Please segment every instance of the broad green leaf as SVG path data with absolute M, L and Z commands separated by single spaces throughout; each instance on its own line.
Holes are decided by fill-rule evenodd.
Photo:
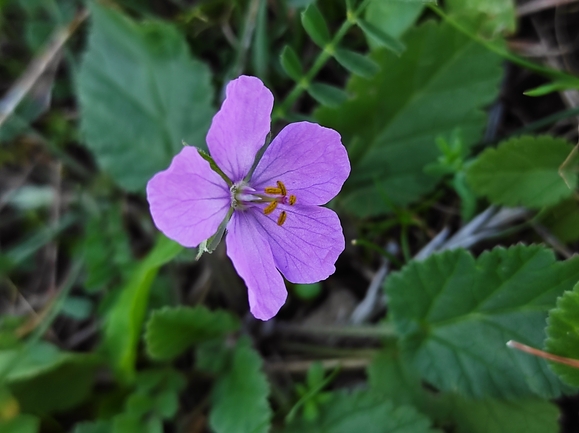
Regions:
M 396 404 L 412 405 L 422 413 L 430 417 L 441 425 L 452 426 L 451 431 L 458 433 L 557 433 L 559 429 L 557 420 L 559 415 L 558 409 L 555 405 L 541 399 L 519 399 L 510 401 L 486 398 L 479 400 L 464 397 L 452 392 L 434 392 L 423 386 L 419 374 L 402 360 L 396 348 L 388 347 L 377 355 L 368 368 L 369 382 L 373 391 L 391 400 Z
M 182 147 L 182 141 L 204 148 L 205 138 L 213 112 L 211 105 L 213 94 L 210 74 L 207 66 L 191 57 L 184 39 L 172 25 L 152 20 L 144 24 L 138 24 L 118 12 L 91 2 L 92 29 L 89 35 L 88 48 L 81 66 L 78 79 L 78 90 L 81 112 L 81 126 L 87 145 L 92 151 L 102 169 L 108 172 L 119 185 L 130 191 L 141 191 L 152 175 L 168 166 L 172 158 Z
M 303 69 L 300 60 L 294 50 L 288 45 L 286 45 L 283 50 L 280 57 L 280 61 L 282 66 L 284 70 L 290 78 L 297 82 L 302 79 L 303 73 Z
M 384 50 L 375 51 L 370 56 L 382 70 L 369 80 L 354 76 L 348 83 L 347 90 L 352 97 L 337 109 L 323 108 L 316 111 L 315 116 L 321 123 L 339 131 L 352 159 L 352 173 L 341 195 L 343 205 L 351 212 L 361 216 L 373 216 L 383 214 L 390 209 L 389 203 L 406 205 L 434 188 L 437 178 L 424 173 L 425 166 L 436 161 L 440 154 L 435 142 L 438 137 L 449 140 L 456 129 L 460 129 L 462 141 L 469 146 L 479 140 L 486 123 L 482 108 L 496 97 L 502 71 L 500 67 L 501 59 L 447 25 L 430 22 L 408 32 L 404 40 L 408 49 L 400 58 Z
M 577 175 L 570 176 L 567 182 L 572 182 L 571 190 L 559 174 L 559 168 L 569 155 L 573 148 L 566 140 L 546 136 L 534 137 L 524 136 L 501 143 L 498 147 L 486 150 L 467 168 L 467 179 L 476 194 L 487 196 L 491 203 L 510 206 L 524 206 L 534 208 L 553 205 L 573 194 L 573 189 L 577 184 Z
M 478 398 L 490 397 L 511 399 L 535 397 L 554 398 L 566 390 L 542 359 L 507 348 L 505 343 L 511 339 L 535 347 L 541 347 L 544 336 L 544 325 L 547 313 L 559 296 L 579 279 L 579 256 L 563 262 L 557 262 L 551 251 L 539 246 L 518 245 L 507 249 L 497 248 L 483 254 L 476 259 L 466 251 L 461 249 L 434 255 L 423 261 L 413 261 L 402 270 L 388 278 L 385 288 L 390 298 L 389 310 L 401 338 L 401 348 L 404 361 L 412 364 L 423 378 L 442 391 L 454 391 L 467 397 Z
M 307 33 L 310 37 L 319 47 L 323 48 L 330 43 L 331 39 L 327 25 L 323 16 L 315 4 L 316 3 L 311 3 L 301 14 L 301 18 L 302 24 Z
M 361 18 L 357 18 L 356 23 L 361 28 L 368 38 L 371 38 L 379 47 L 383 47 L 391 51 L 397 55 L 401 55 L 406 49 L 405 45 L 397 39 L 373 24 L 368 22 Z
M 492 38 L 500 34 L 508 33 L 509 34 L 514 32 L 516 28 L 515 0 L 448 0 L 447 5 L 451 14 L 457 17 L 463 25 L 468 25 L 474 27 L 474 30 L 486 37 Z
M 243 338 L 239 340 L 231 356 L 230 362 L 226 371 L 220 375 L 213 389 L 212 398 L 213 404 L 209 419 L 210 426 L 215 433 L 265 433 L 270 431 L 270 423 L 272 416 L 272 412 L 268 402 L 269 387 L 266 377 L 262 371 L 263 363 L 258 353 L 251 348 L 247 339 Z
M 395 406 L 390 400 L 376 394 L 365 391 L 359 391 L 351 394 L 343 392 L 335 393 L 332 399 L 322 406 L 315 421 L 306 421 L 298 418 L 287 427 L 284 433 L 316 432 L 325 433 L 348 433 L 360 431 L 366 433 L 433 433 L 438 431 L 430 428 L 431 421 L 411 407 L 407 406 Z
M 20 415 L 10 420 L 4 421 L 0 420 L 0 431 L 3 433 L 38 433 L 40 426 L 40 420 L 33 415 Z
M 147 324 L 145 338 L 149 355 L 155 359 L 171 359 L 179 355 L 192 345 L 217 338 L 236 330 L 239 326 L 237 319 L 225 311 L 211 311 L 202 306 L 192 307 L 165 308 L 154 312 Z
M 12 365 L 6 377 L 6 383 L 23 411 L 43 414 L 68 409 L 75 406 L 84 400 L 89 395 L 93 385 L 98 360 L 94 355 L 90 355 L 62 352 L 49 343 L 40 342 L 29 347 L 0 351 L 0 372 Z
M 365 19 L 379 29 L 397 39 L 401 37 L 415 22 L 420 15 L 424 8 L 425 2 L 384 1 L 381 0 L 372 0 L 365 12 Z M 368 42 L 372 48 L 378 48 L 380 45 L 370 38 Z
M 161 235 L 152 250 L 142 262 L 135 267 L 129 279 L 108 315 L 105 326 L 104 350 L 109 356 L 113 366 L 122 379 L 129 381 L 134 379 L 136 353 L 149 296 L 150 288 L 160 267 L 175 257 L 184 248 L 175 242 Z
M 343 103 L 347 98 L 347 94 L 342 90 L 334 86 L 329 85 L 321 83 L 313 83 L 309 85 L 307 90 L 310 95 L 311 96 L 322 105 L 330 107 L 336 107 Z
M 336 49 L 334 55 L 335 59 L 345 68 L 351 72 L 362 77 L 369 78 L 376 74 L 381 68 L 372 60 L 365 56 L 353 51 L 344 49 Z
M 579 240 L 579 204 L 575 199 L 572 198 L 565 200 L 541 213 L 541 222 L 558 240 L 565 242 L 571 242 Z
M 547 351 L 554 354 L 579 361 L 579 284 L 576 284 L 572 290 L 565 293 L 557 300 L 556 308 L 549 312 L 547 331 L 548 338 L 545 343 Z M 551 367 L 565 382 L 575 386 L 579 386 L 579 369 L 564 365 L 556 362 L 551 362 Z

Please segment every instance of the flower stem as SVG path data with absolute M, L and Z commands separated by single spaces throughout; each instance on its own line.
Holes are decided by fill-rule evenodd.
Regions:
M 356 24 L 357 18 L 363 11 L 369 3 L 370 0 L 364 0 L 354 11 L 350 10 L 347 11 L 347 20 L 341 26 L 334 36 L 332 40 L 317 57 L 309 71 L 300 81 L 296 83 L 291 91 L 280 106 L 274 110 L 272 117 L 273 122 L 286 117 L 288 112 L 291 107 L 301 95 L 309 86 L 313 79 L 333 55 L 334 51 L 349 29 Z

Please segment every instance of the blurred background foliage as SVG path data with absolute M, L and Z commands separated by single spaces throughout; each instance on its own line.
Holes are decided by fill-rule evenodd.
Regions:
M 579 115 L 579 2 L 570 0 L 243 0 L 0 0 L 0 432 L 5 433 L 260 432 L 397 433 L 571 433 L 579 430 L 579 294 L 579 208 L 577 190 L 577 119 Z M 260 77 L 276 96 L 272 126 L 274 134 L 290 121 L 311 120 L 338 130 L 352 161 L 352 173 L 340 195 L 329 205 L 340 214 L 348 245 L 333 276 L 317 285 L 289 285 L 289 301 L 274 320 L 259 323 L 248 313 L 246 289 L 221 248 L 200 258 L 156 232 L 143 193 L 148 178 L 166 167 L 184 143 L 204 148 L 208 127 L 223 98 L 225 84 L 242 73 Z M 527 346 L 535 356 L 505 346 L 511 339 Z M 564 365 L 539 358 L 555 354 Z

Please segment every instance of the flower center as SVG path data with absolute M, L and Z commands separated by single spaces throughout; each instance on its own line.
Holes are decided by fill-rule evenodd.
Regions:
M 232 207 L 237 210 L 243 210 L 251 206 L 266 204 L 263 210 L 264 214 L 269 215 L 275 211 L 279 203 L 286 204 L 292 206 L 296 203 L 297 197 L 291 193 L 288 197 L 286 188 L 282 181 L 278 180 L 275 187 L 265 187 L 264 193 L 260 193 L 248 185 L 243 181 L 233 185 L 231 188 Z M 287 218 L 287 212 L 282 210 L 276 222 L 279 226 L 283 225 Z

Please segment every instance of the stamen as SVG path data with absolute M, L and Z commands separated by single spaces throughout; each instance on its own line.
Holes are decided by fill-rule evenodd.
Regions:
M 286 212 L 282 210 L 278 218 L 277 223 L 280 226 L 282 226 L 286 220 L 287 216 Z
M 271 187 L 266 187 L 265 189 L 265 193 L 275 195 L 284 195 L 282 194 L 282 190 L 281 188 Z
M 287 193 L 285 185 L 280 181 L 278 179 L 277 183 L 279 190 L 280 188 L 281 194 L 282 196 L 286 196 Z
M 296 203 L 297 198 L 296 196 L 292 194 L 292 195 L 289 196 L 289 205 L 293 205 L 292 206 Z
M 272 213 L 276 208 L 278 204 L 278 202 L 277 201 L 273 201 L 265 208 L 264 209 L 264 214 L 268 215 Z

